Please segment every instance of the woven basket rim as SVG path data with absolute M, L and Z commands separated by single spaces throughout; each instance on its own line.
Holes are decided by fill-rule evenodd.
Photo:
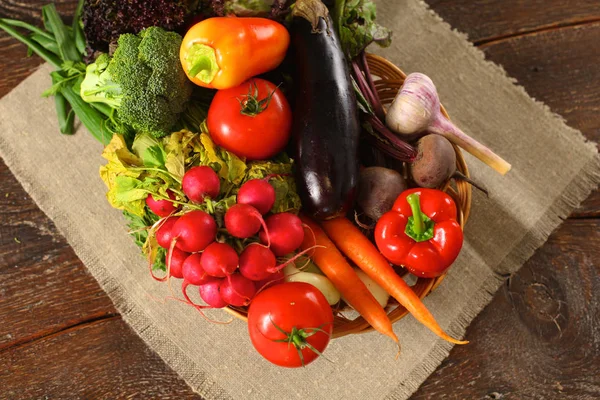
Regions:
M 394 98 L 406 76 L 402 70 L 388 60 L 375 54 L 367 53 L 367 61 L 375 81 L 376 88 L 382 99 L 382 103 L 388 103 L 392 100 L 387 101 L 394 90 Z M 463 231 L 470 214 L 471 204 L 472 188 L 467 182 L 461 181 L 452 182 L 450 178 L 441 188 L 453 198 L 457 206 L 459 223 Z M 334 320 L 333 338 L 341 337 L 350 334 L 359 334 L 374 330 L 361 316 L 353 320 L 348 320 L 336 314 Z M 436 278 L 418 278 L 416 284 L 412 286 L 416 294 L 422 299 L 438 287 L 445 278 L 445 274 Z M 453 145 L 456 154 L 457 164 L 457 170 L 466 176 L 470 177 L 468 167 L 460 149 L 455 145 Z M 237 318 L 247 322 L 247 308 L 229 306 L 223 309 L 227 312 Z M 400 306 L 388 311 L 388 316 L 392 324 L 404 317 L 408 312 L 404 307 Z M 446 118 L 450 118 L 444 106 L 440 104 L 440 110 Z

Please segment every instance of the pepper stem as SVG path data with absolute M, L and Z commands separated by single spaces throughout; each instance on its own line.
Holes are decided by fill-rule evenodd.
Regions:
M 413 218 L 413 231 L 418 234 L 422 234 L 425 230 L 425 225 L 423 219 L 423 215 L 420 206 L 420 197 L 417 193 L 413 193 L 407 196 L 407 201 L 411 207 Z
M 216 59 L 216 55 L 215 51 L 212 47 L 202 44 L 194 44 L 188 49 L 187 60 L 189 67 L 188 74 L 192 77 L 194 77 L 207 84 L 210 84 L 220 69 Z
M 412 211 L 412 216 L 408 218 L 408 221 L 405 230 L 405 234 L 417 242 L 425 241 L 433 238 L 434 234 L 433 230 L 434 226 L 434 222 L 426 215 L 421 210 L 420 201 L 420 197 L 418 193 L 409 194 L 406 199 L 410 206 Z

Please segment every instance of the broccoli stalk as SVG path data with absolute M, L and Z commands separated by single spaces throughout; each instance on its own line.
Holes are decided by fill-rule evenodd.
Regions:
M 119 37 L 118 44 L 112 58 L 105 54 L 98 57 L 95 62 L 87 67 L 85 78 L 81 85 L 81 97 L 87 102 L 96 102 L 105 103 L 117 110 L 119 120 L 130 126 L 137 132 L 146 132 L 158 137 L 166 135 L 177 121 L 180 113 L 184 111 L 192 92 L 193 87 L 182 69 L 179 58 L 179 50 L 182 39 L 179 34 L 156 27 L 150 27 L 137 34 L 124 34 Z
M 121 85 L 114 81 L 110 73 L 107 68 L 111 58 L 106 54 L 101 54 L 93 64 L 87 65 L 85 77 L 81 85 L 81 96 L 83 100 L 89 103 L 98 102 L 107 104 L 113 108 L 120 107 L 122 99 L 122 92 Z

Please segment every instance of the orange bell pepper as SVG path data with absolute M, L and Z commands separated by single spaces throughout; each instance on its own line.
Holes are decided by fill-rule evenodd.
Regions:
M 283 61 L 290 41 L 289 33 L 284 26 L 274 21 L 264 18 L 215 17 L 200 21 L 188 31 L 183 39 L 180 51 L 180 59 L 184 70 L 190 80 L 200 86 L 217 89 L 226 89 L 235 87 L 252 77 L 274 69 Z

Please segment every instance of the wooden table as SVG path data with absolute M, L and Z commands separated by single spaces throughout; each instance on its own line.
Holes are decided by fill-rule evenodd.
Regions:
M 42 398 L 199 398 L 130 329 L 52 223 L 28 196 L 4 164 L 0 160 L 0 398 L 17 399 Z M 562 224 L 517 274 L 513 275 L 467 330 L 470 346 L 455 347 L 448 358 L 414 395 L 415 399 L 451 399 L 600 398 L 600 190 L 596 192 Z M 600 140 L 600 0 L 427 0 L 431 7 L 455 28 L 468 34 L 470 40 L 485 53 L 488 59 L 501 65 L 534 97 L 544 102 L 590 139 Z M 7 93 L 41 64 L 37 57 L 27 58 L 25 47 L 0 32 L 0 97 Z M 40 20 L 40 6 L 47 1 L 3 0 L 0 4 L 0 16 L 23 19 L 36 24 Z M 56 1 L 60 13 L 71 16 L 76 0 Z

